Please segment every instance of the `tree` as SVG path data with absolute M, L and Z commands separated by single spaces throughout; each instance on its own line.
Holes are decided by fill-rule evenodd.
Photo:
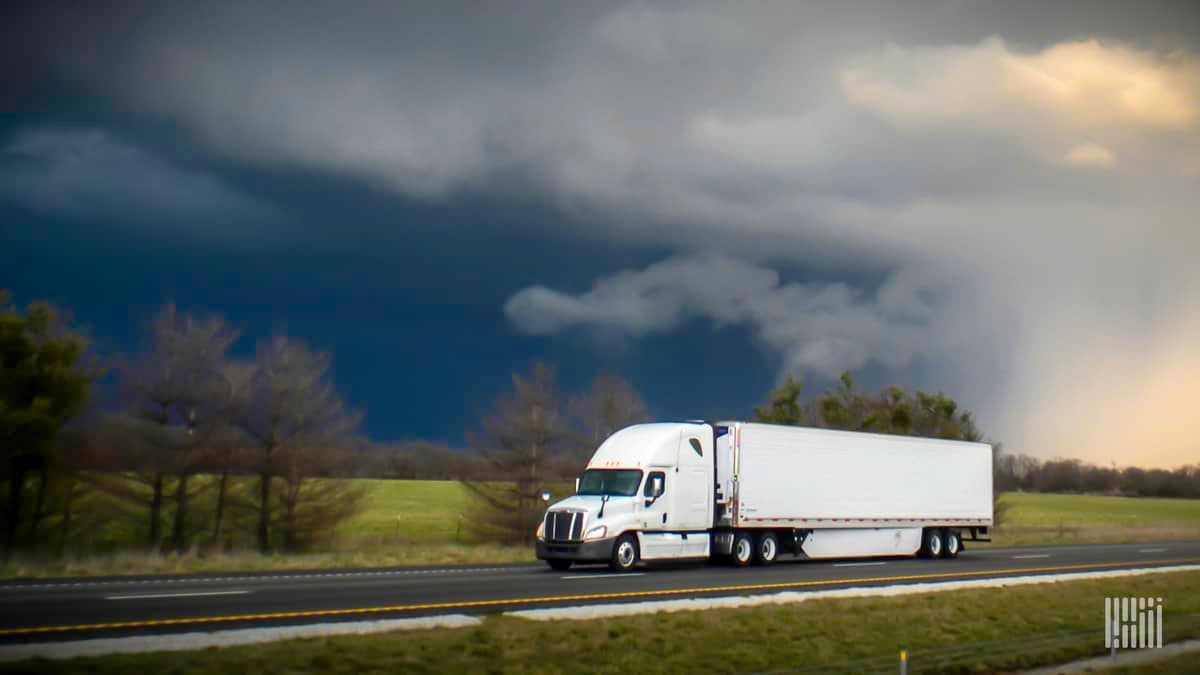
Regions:
M 756 421 L 766 423 L 788 425 L 806 425 L 812 422 L 809 412 L 800 398 L 804 388 L 804 381 L 789 374 L 783 383 L 770 392 L 766 406 L 754 407 L 754 416 Z
M 273 508 L 272 482 L 283 476 L 289 491 L 299 494 L 304 482 L 338 459 L 328 450 L 348 447 L 362 418 L 361 413 L 348 411 L 330 379 L 331 355 L 310 351 L 302 342 L 279 336 L 258 345 L 254 369 L 235 406 L 235 422 L 255 445 L 254 470 L 258 477 L 258 513 L 257 538 L 260 552 L 270 552 Z M 327 496 L 326 506 L 333 507 L 336 496 Z M 289 526 L 285 516 L 285 529 L 296 526 L 293 520 Z M 294 533 L 289 530 L 288 536 L 294 540 Z
M 858 388 L 849 370 L 841 375 L 837 388 L 833 390 L 828 390 L 818 398 L 821 422 L 829 428 L 857 431 L 872 431 L 879 419 L 878 413 L 865 393 Z
M 584 395 L 572 398 L 568 406 L 568 411 L 581 425 L 586 449 L 593 450 L 613 433 L 622 428 L 648 420 L 646 404 L 636 390 L 625 380 L 613 374 L 601 373 L 593 379 L 589 389 Z
M 476 499 L 471 526 L 483 538 L 530 544 L 541 508 L 540 493 L 545 486 L 548 461 L 570 444 L 572 436 L 568 418 L 561 412 L 553 368 L 537 361 L 527 375 L 512 374 L 513 390 L 499 397 L 493 414 L 483 420 L 481 433 L 469 435 L 469 443 L 478 452 L 489 472 L 484 480 L 464 480 L 463 484 Z
M 170 540 L 173 549 L 181 553 L 188 545 L 189 478 L 200 468 L 200 452 L 228 429 L 233 398 L 233 388 L 225 355 L 238 338 L 238 333 L 216 315 L 203 320 L 178 312 L 174 305 L 168 303 L 150 325 L 148 349 L 139 354 L 122 379 L 129 403 L 127 433 L 140 438 L 146 466 L 150 469 L 150 545 L 158 546 L 165 480 L 169 475 L 175 480 L 174 511 Z
M 231 422 L 222 434 L 218 434 L 209 444 L 208 452 L 203 456 L 202 462 L 208 469 L 217 471 L 219 475 L 214 512 L 211 540 L 214 545 L 220 545 L 229 489 L 230 472 L 236 467 L 248 465 L 252 461 L 243 450 L 246 443 L 246 434 L 233 423 L 231 418 Z M 234 413 L 239 402 L 245 399 L 255 371 L 253 363 L 239 361 L 225 364 L 224 375 L 230 386 L 230 415 Z
M 68 329 L 56 310 L 48 303 L 31 303 L 23 315 L 11 305 L 8 291 L 0 291 L 0 446 L 9 487 L 8 506 L 5 514 L 4 555 L 7 560 L 16 542 L 16 535 L 22 523 L 25 482 L 30 472 L 39 475 L 39 501 L 43 500 L 50 470 L 55 461 L 56 440 L 63 425 L 82 409 L 87 400 L 91 383 L 99 376 L 99 371 L 88 367 L 83 362 L 87 342 L 81 336 Z

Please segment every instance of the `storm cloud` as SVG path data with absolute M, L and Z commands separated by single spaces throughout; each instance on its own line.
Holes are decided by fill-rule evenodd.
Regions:
M 1200 399 L 1200 229 L 1195 226 L 1200 175 L 1200 57 L 1169 14 L 1154 23 L 1155 10 L 1088 3 L 1025 12 L 1020 5 L 948 2 L 911 4 L 665 3 L 487 5 L 449 5 L 415 10 L 388 3 L 343 5 L 256 3 L 223 7 L 161 6 L 122 30 L 95 31 L 44 57 L 53 71 L 144 112 L 173 121 L 208 152 L 257 167 L 297 167 L 351 177 L 409 196 L 440 201 L 475 192 L 531 195 L 560 207 L 564 220 L 546 227 L 578 229 L 579 235 L 673 248 L 678 255 L 640 270 L 615 270 L 586 289 L 516 288 L 504 309 L 519 331 L 548 336 L 571 330 L 614 330 L 630 337 L 672 331 L 687 317 L 747 324 L 789 370 L 826 374 L 875 362 L 897 370 L 922 362 L 1013 450 L 1152 464 L 1193 461 L 1200 433 L 1194 416 L 1172 414 L 1177 401 Z M 845 271 L 806 283 L 783 283 L 774 268 L 814 264 Z M 52 11 L 43 23 L 78 39 L 85 19 Z M 861 270 L 883 271 L 888 281 L 870 289 L 851 282 Z

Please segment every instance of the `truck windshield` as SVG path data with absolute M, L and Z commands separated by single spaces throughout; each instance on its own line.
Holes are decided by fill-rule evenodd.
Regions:
M 635 469 L 590 469 L 585 472 L 580 482 L 578 494 L 583 495 L 597 495 L 630 496 L 635 495 L 641 481 L 642 471 Z

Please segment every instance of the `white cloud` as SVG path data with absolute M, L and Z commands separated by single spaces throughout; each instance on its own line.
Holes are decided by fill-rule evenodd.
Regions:
M 181 168 L 100 130 L 30 128 L 16 132 L 0 150 L 0 195 L 36 211 L 90 220 L 115 216 L 121 220 L 151 224 L 166 229 L 183 224 L 225 230 L 232 225 L 252 229 L 278 224 L 283 217 L 279 209 L 245 194 L 207 173 Z
M 1109 169 L 1116 165 L 1116 159 L 1113 153 L 1103 146 L 1090 142 L 1075 146 L 1063 157 L 1067 164 L 1080 167 Z
M 635 336 L 669 332 L 690 318 L 704 318 L 718 324 L 747 323 L 766 346 L 783 355 L 788 369 L 837 377 L 840 372 L 876 363 L 895 368 L 910 365 L 916 357 L 935 346 L 927 339 L 934 310 L 920 292 L 924 290 L 913 275 L 900 275 L 891 280 L 872 298 L 840 283 L 781 284 L 777 272 L 760 266 L 715 255 L 669 259 L 638 271 L 627 271 L 596 281 L 591 290 L 574 296 L 540 287 L 529 287 L 513 295 L 505 304 L 505 313 L 518 328 L 529 334 L 553 334 L 577 327 L 593 328 Z
M 120 36 L 122 58 L 71 60 L 97 49 L 57 49 L 64 70 L 129 106 L 164 116 L 227 156 L 262 166 L 298 166 L 353 176 L 403 193 L 441 198 L 473 190 L 525 190 L 597 225 L 590 235 L 672 247 L 684 258 L 602 280 L 580 295 L 533 288 L 514 296 L 507 309 L 530 332 L 553 333 L 568 327 L 617 326 L 630 335 L 669 330 L 685 316 L 747 322 L 793 365 L 823 372 L 858 362 L 908 363 L 929 355 L 931 376 L 978 411 L 987 428 L 1014 450 L 1080 454 L 1142 463 L 1180 461 L 1166 449 L 1109 444 L 1079 449 L 1048 432 L 1040 411 L 1087 408 L 1088 392 L 1060 375 L 1110 384 L 1118 397 L 1170 398 L 1170 379 L 1137 379 L 1118 363 L 1122 354 L 1139 353 L 1147 362 L 1182 357 L 1160 340 L 1200 318 L 1196 170 L 1200 149 L 1200 58 L 1140 40 L 1078 39 L 1082 18 L 1059 16 L 1059 38 L 1047 38 L 1055 9 L 999 26 L 1027 25 L 1033 40 L 981 35 L 970 17 L 995 11 L 972 3 L 942 3 L 923 11 L 883 1 L 876 6 L 838 2 L 816 11 L 800 3 L 738 7 L 718 3 L 541 5 L 527 13 L 483 5 L 367 6 L 348 15 L 342 6 L 241 3 L 218 9 L 188 5 L 154 14 Z M 770 268 L 775 261 L 844 271 L 809 285 L 779 285 Z M 892 273 L 888 287 L 865 295 L 837 283 L 864 269 Z M 686 269 L 687 254 L 713 250 L 744 261 L 701 274 Z M 938 291 L 932 300 L 900 282 L 911 277 Z M 1135 430 L 1137 420 L 1108 417 L 1105 427 Z M 1081 163 L 1107 171 L 1066 170 Z
M 1096 40 L 1062 42 L 1034 52 L 1016 51 L 996 37 L 972 46 L 889 48 L 841 71 L 842 84 L 850 100 L 899 122 L 935 123 L 958 119 L 972 125 L 1029 126 L 1029 114 L 1042 115 L 1083 128 L 1126 127 L 1157 129 L 1185 129 L 1194 125 L 1200 110 L 1200 76 L 1195 59 L 1179 54 L 1158 54 L 1118 44 L 1103 44 Z

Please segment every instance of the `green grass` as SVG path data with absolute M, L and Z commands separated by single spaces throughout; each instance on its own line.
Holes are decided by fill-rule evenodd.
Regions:
M 1106 496 L 1021 493 L 1008 493 L 1001 497 L 1007 508 L 1004 520 L 997 529 L 994 537 L 996 545 L 1040 545 L 1086 543 L 1112 543 L 1181 540 L 1200 538 L 1200 500 L 1114 497 Z
M 534 561 L 532 547 L 477 546 L 464 523 L 468 500 L 467 490 L 457 481 L 412 481 L 360 480 L 369 493 L 364 511 L 341 525 L 325 551 L 301 555 L 262 556 L 251 552 L 254 512 L 243 506 L 229 511 L 225 546 L 231 553 L 209 553 L 201 548 L 187 555 L 163 557 L 128 551 L 143 544 L 146 529 L 139 513 L 128 505 L 103 494 L 90 494 L 79 503 L 69 554 L 60 559 L 17 559 L 0 566 L 0 577 L 137 574 L 441 564 L 471 564 Z M 1010 493 L 1003 496 L 1008 512 L 993 536 L 995 546 L 1136 542 L 1200 539 L 1200 500 L 1108 497 L 1104 496 Z M 252 480 L 239 478 L 231 489 L 240 496 L 252 491 Z M 569 485 L 551 486 L 555 501 L 571 493 Z M 192 503 L 196 507 L 212 496 L 206 491 Z
M 479 627 L 290 641 L 256 646 L 186 652 L 102 657 L 62 661 L 35 660 L 3 666 L 9 670 L 34 673 L 109 673 L 154 672 L 162 675 L 237 672 L 276 673 L 453 672 L 490 673 L 525 672 L 558 673 L 595 672 L 757 672 L 777 670 L 820 672 L 897 672 L 899 650 L 909 650 L 910 672 L 933 673 L 991 672 L 1060 663 L 1103 653 L 1103 597 L 1111 595 L 1161 596 L 1165 599 L 1164 638 L 1169 642 L 1200 635 L 1200 573 L 1165 574 L 996 589 L 982 589 L 911 596 L 814 601 L 769 607 L 675 613 L 583 621 L 536 622 L 492 615 Z
M 430 544 L 462 543 L 469 538 L 463 527 L 468 497 L 466 489 L 457 481 L 401 481 L 363 480 L 358 482 L 369 488 L 368 508 L 339 528 L 339 539 L 404 544 L 417 543 Z

